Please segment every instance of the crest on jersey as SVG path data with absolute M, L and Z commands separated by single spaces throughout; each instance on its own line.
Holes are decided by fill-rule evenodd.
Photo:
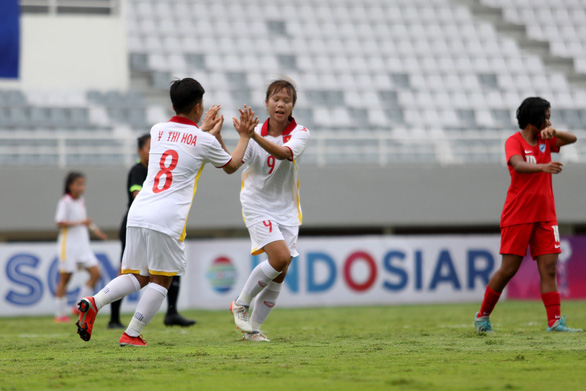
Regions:
M 544 153 L 546 149 L 546 145 L 544 144 L 540 144 L 539 147 L 540 152 L 543 153 Z
M 291 135 L 286 135 L 288 136 L 283 136 L 283 143 L 287 143 L 291 138 Z

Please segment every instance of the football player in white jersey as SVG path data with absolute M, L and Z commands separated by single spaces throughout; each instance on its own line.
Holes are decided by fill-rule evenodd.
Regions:
M 265 102 L 270 118 L 258 125 L 252 138 L 256 142 L 249 144 L 243 160 L 247 165 L 242 175 L 242 188 L 240 196 L 244 220 L 252 242 L 251 254 L 256 255 L 266 253 L 268 258 L 260 263 L 251 273 L 240 294 L 230 305 L 236 326 L 244 333 L 243 339 L 254 341 L 270 341 L 259 329 L 275 305 L 289 265 L 293 258 L 298 255 L 296 248 L 299 227 L 302 223 L 302 214 L 299 196 L 299 183 L 297 175 L 297 163 L 309 140 L 309 132 L 303 125 L 298 125 L 292 115 L 297 96 L 293 82 L 288 80 L 277 80 L 270 84 L 267 90 Z M 251 315 L 249 308 L 256 297 Z
M 84 267 L 90 274 L 90 278 L 80 289 L 81 298 L 92 294 L 96 283 L 101 277 L 98 262 L 90 247 L 90 239 L 88 227 L 102 240 L 106 240 L 107 236 L 88 218 L 83 195 L 85 188 L 85 178 L 83 174 L 78 172 L 71 172 L 66 176 L 64 194 L 58 203 L 55 219 L 57 225 L 60 230 L 58 238 L 59 270 L 59 279 L 56 291 L 57 307 L 55 321 L 59 323 L 69 322 L 67 299 L 67 286 L 73 273 L 80 267 Z M 73 313 L 78 314 L 75 306 Z
M 236 171 L 242 164 L 243 156 L 258 120 L 250 108 L 241 109 L 240 121 L 234 118 L 234 125 L 240 136 L 238 143 L 232 154 L 227 153 L 214 135 L 219 133 L 223 122 L 223 116 L 218 116 L 219 106 L 211 106 L 202 123 L 201 130 L 197 125 L 203 114 L 203 98 L 204 90 L 200 83 L 190 77 L 171 83 L 170 96 L 176 115 L 168 122 L 156 124 L 151 129 L 151 144 L 147 178 L 130 208 L 128 215 L 126 248 L 123 256 L 121 270 L 123 274 L 115 278 L 93 297 L 86 297 L 79 302 L 80 318 L 77 323 L 78 333 L 84 341 L 90 340 L 96 314 L 104 306 L 146 286 L 128 327 L 119 340 L 120 345 L 147 346 L 140 335 L 142 330 L 153 318 L 163 302 L 173 277 L 185 273 L 184 241 L 188 216 L 204 164 L 208 162 L 230 174 Z

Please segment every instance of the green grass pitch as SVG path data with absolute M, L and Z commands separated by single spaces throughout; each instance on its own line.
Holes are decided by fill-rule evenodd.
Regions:
M 554 334 L 545 332 L 545 312 L 541 302 L 501 302 L 492 317 L 495 334 L 475 335 L 471 320 L 479 304 L 297 309 L 275 309 L 263 329 L 272 340 L 269 344 L 241 341 L 229 311 L 185 311 L 185 315 L 196 318 L 200 323 L 190 328 L 165 328 L 160 313 L 143 332 L 149 346 L 145 348 L 118 347 L 118 339 L 123 331 L 106 329 L 107 315 L 98 316 L 91 342 L 84 342 L 75 334 L 75 324 L 55 324 L 51 317 L 23 318 L 0 318 L 0 390 L 185 390 L 523 390 L 586 390 L 586 333 Z M 586 328 L 586 302 L 563 302 L 562 308 L 570 326 Z M 122 320 L 127 322 L 131 315 L 125 315 Z

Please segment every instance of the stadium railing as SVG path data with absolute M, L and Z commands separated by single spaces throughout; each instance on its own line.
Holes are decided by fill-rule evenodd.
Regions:
M 314 131 L 311 135 L 311 141 L 302 158 L 303 163 L 319 166 L 353 164 L 388 166 L 398 164 L 505 164 L 504 143 L 511 133 L 499 130 L 474 133 L 470 132 L 442 132 L 417 133 L 404 131 L 400 132 L 376 132 L 358 135 L 352 132 L 322 132 Z M 30 133 L 24 137 L 19 130 L 19 134 L 0 134 L 0 166 L 52 166 L 63 167 L 79 165 L 89 165 L 106 166 L 118 165 L 131 166 L 136 160 L 136 134 L 117 135 L 112 133 L 93 132 L 89 134 L 64 132 L 45 134 L 41 132 Z M 571 145 L 563 149 L 559 159 L 568 162 L 586 163 L 586 150 L 577 145 Z M 225 132 L 224 139 L 228 148 L 233 149 L 237 142 L 237 135 Z M 586 137 L 586 131 L 575 132 L 579 139 Z
M 113 15 L 120 13 L 120 4 L 121 0 L 87 0 L 83 1 L 75 0 L 20 0 L 22 13 L 33 14 L 81 14 L 104 15 Z

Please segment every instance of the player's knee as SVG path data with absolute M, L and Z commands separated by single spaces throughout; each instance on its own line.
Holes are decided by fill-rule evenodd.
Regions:
M 551 263 L 546 265 L 546 266 L 542 268 L 541 273 L 542 278 L 545 277 L 552 279 L 555 279 L 556 277 L 557 272 L 557 268 L 555 263 Z
M 272 261 L 271 263 L 275 265 L 275 269 L 279 271 L 282 271 L 286 269 L 290 263 L 292 258 L 290 254 L 278 254 Z
M 502 275 L 506 280 L 510 280 L 516 273 L 518 269 L 517 267 L 506 266 L 502 266 L 504 267 L 501 267 L 500 271 Z

